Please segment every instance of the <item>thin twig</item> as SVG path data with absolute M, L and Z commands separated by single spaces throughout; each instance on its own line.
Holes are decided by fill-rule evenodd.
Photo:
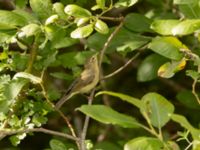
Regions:
M 196 78 L 193 82 L 192 87 L 192 92 L 196 99 L 199 104 L 200 104 L 200 100 L 198 94 L 196 92 L 196 88 L 197 80 Z
M 104 54 L 108 47 L 114 37 L 119 31 L 120 30 L 124 23 L 124 19 L 122 19 L 122 20 L 119 25 L 119 26 L 116 27 L 113 33 L 112 32 L 108 39 L 105 43 L 100 53 L 99 64 L 100 69 L 101 67 L 101 66 Z
M 77 137 L 71 124 L 69 120 L 60 110 L 56 109 L 55 108 L 54 104 L 52 103 L 51 102 L 48 97 L 48 95 L 45 88 L 44 83 L 44 78 L 45 70 L 44 68 L 41 74 L 42 83 L 40 83 L 40 85 L 42 89 L 43 94 L 48 103 L 52 106 L 51 107 L 57 111 L 66 123 L 71 132 L 72 136 L 76 138 L 77 138 Z M 80 146 L 78 142 L 76 141 L 77 146 L 80 148 Z
M 118 18 L 114 17 L 110 17 L 104 16 L 100 16 L 99 19 L 106 20 L 119 22 L 123 21 L 124 18 L 122 17 L 116 17 Z
M 79 141 L 79 138 L 74 137 L 68 134 L 63 133 L 47 129 L 43 128 L 32 128 L 34 129 L 30 129 L 14 130 L 5 130 L 7 129 L 0 130 L 0 133 L 3 135 L 11 135 L 21 133 L 37 132 L 40 132 L 52 135 L 63 137 L 71 140 L 78 141 Z
M 100 75 L 100 79 L 104 76 L 103 74 L 103 70 L 101 68 L 102 63 L 104 54 L 108 47 L 115 35 L 119 32 L 122 27 L 124 23 L 124 19 L 122 19 L 122 21 L 120 23 L 111 34 L 108 38 L 100 52 L 99 63 Z M 104 80 L 100 80 L 100 84 L 102 88 L 106 90 L 106 85 Z M 110 105 L 106 94 L 103 98 L 103 100 L 106 105 Z
M 114 72 L 103 77 L 103 79 L 106 79 L 111 77 L 119 73 L 120 72 L 129 65 L 132 61 L 138 57 L 140 53 L 136 53 L 136 55 L 135 55 L 130 59 L 121 67 L 119 68 L 115 71 Z
M 87 114 L 85 119 L 83 128 L 81 136 L 81 141 L 80 139 L 81 145 L 81 150 L 86 150 L 85 141 L 88 127 L 90 118 Z M 94 88 L 91 92 L 89 97 L 88 100 L 88 105 L 92 105 L 93 100 L 95 92 L 96 89 Z

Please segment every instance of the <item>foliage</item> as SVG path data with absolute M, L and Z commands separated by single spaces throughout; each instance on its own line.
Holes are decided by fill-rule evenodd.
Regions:
M 43 143 L 42 147 L 35 147 L 35 149 L 62 150 L 69 149 L 89 150 L 96 149 L 115 150 L 119 149 L 130 150 L 142 149 L 149 150 L 172 150 L 189 149 L 196 150 L 200 149 L 199 110 L 200 101 L 198 87 L 200 80 L 200 31 L 200 4 L 198 0 L 160 0 L 156 1 L 152 0 L 98 0 L 94 1 L 84 0 L 53 1 L 47 0 L 17 0 L 0 2 L 0 133 L 0 147 L 10 149 L 11 145 L 4 146 L 8 139 L 14 147 L 21 147 L 25 149 L 23 139 L 29 139 L 31 135 L 36 138 L 40 137 L 34 132 L 41 132 L 48 135 L 45 139 L 50 144 Z M 59 110 L 55 108 L 56 102 L 65 95 L 66 89 L 75 78 L 79 77 L 88 58 L 95 53 L 99 53 L 99 66 L 101 70 L 99 84 L 90 92 L 88 97 L 74 96 Z M 37 145 L 31 142 L 30 147 Z

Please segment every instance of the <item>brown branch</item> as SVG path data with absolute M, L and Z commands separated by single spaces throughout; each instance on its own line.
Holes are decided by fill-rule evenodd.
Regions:
M 48 97 L 48 95 L 45 88 L 44 83 L 44 77 L 45 69 L 44 69 L 41 74 L 42 83 L 40 83 L 40 85 L 42 89 L 43 94 L 45 98 L 47 101 L 55 111 L 57 111 L 66 123 L 71 132 L 71 133 L 74 138 L 78 138 L 77 137 L 71 124 L 69 120 L 60 110 L 56 109 L 55 110 L 55 105 L 52 103 L 51 102 Z M 77 146 L 80 148 L 79 143 L 76 141 Z
M 132 61 L 138 57 L 140 53 L 138 53 L 135 55 L 130 59 L 121 67 L 119 68 L 115 71 L 114 72 L 103 77 L 103 79 L 106 79 L 111 77 L 119 73 L 120 72 L 130 64 L 132 63 Z
M 51 130 L 43 128 L 32 128 L 34 129 L 29 129 L 15 130 L 11 130 L 1 129 L 0 131 L 1 135 L 5 135 L 6 136 L 20 133 L 24 133 L 35 132 L 40 132 L 52 135 L 63 137 L 67 139 L 69 139 L 74 141 L 78 141 L 81 139 L 72 136 L 68 134 L 63 133 Z
M 108 38 L 108 39 L 105 43 L 100 53 L 99 64 L 100 69 L 101 67 L 101 66 L 104 54 L 108 47 L 114 37 L 119 31 L 123 25 L 124 23 L 124 18 L 123 18 L 119 25 L 119 26 L 116 27 L 113 33 L 111 33 L 111 34 Z
M 81 144 L 81 150 L 86 150 L 85 141 L 88 127 L 89 123 L 90 117 L 86 115 L 86 118 L 85 119 L 83 128 L 80 140 Z M 88 105 L 92 105 L 93 100 L 95 92 L 96 89 L 94 88 L 91 92 L 89 97 L 88 100 Z
M 196 99 L 199 104 L 200 104 L 200 100 L 198 94 L 196 92 L 196 88 L 197 80 L 196 78 L 193 82 L 192 87 L 192 92 Z
M 124 18 L 122 17 L 116 17 L 118 18 L 114 17 L 110 17 L 104 16 L 100 16 L 99 19 L 111 21 L 114 21 L 119 22 L 123 21 Z

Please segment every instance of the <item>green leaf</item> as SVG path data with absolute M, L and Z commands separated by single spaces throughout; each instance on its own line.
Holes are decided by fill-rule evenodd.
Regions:
M 179 2 L 183 4 L 179 4 L 178 7 L 180 11 L 184 16 L 185 18 L 198 19 L 200 18 L 200 10 L 199 12 L 200 8 L 199 1 L 197 0 L 192 0 L 190 1 L 180 1 L 182 2 Z M 185 4 L 182 3 L 186 2 L 185 3 Z
M 182 21 L 172 29 L 172 34 L 175 35 L 187 35 L 195 32 L 195 31 L 200 29 L 200 19 L 194 19 L 192 20 L 186 20 Z
M 174 106 L 166 99 L 162 96 L 156 93 L 149 93 L 145 95 L 142 98 L 143 105 L 144 107 L 140 109 L 141 113 L 145 116 L 147 116 L 150 120 L 152 125 L 159 128 L 163 127 L 170 119 L 169 114 L 172 114 L 174 111 Z
M 72 68 L 77 66 L 78 65 L 83 65 L 88 57 L 92 55 L 93 53 L 94 55 L 94 53 L 90 51 L 86 51 L 84 52 L 70 52 L 59 55 L 57 59 L 63 67 Z
M 14 1 L 17 8 L 25 8 L 27 3 L 28 3 L 28 0 L 16 0 Z
M 26 137 L 26 133 L 22 133 L 20 134 L 14 135 L 9 138 L 10 142 L 11 140 L 12 145 L 16 146 L 20 144 L 21 140 L 22 140 Z
M 105 94 L 120 98 L 120 99 L 129 103 L 139 108 L 143 107 L 142 106 L 141 100 L 138 99 L 124 94 L 114 92 L 108 91 L 102 91 L 98 92 L 95 96 L 98 96 L 104 94 Z
M 191 91 L 185 90 L 186 91 L 182 91 L 177 94 L 176 97 L 178 100 L 179 101 L 186 107 L 188 108 L 195 109 L 200 109 L 200 107 L 195 97 L 192 93 Z
M 164 145 L 163 144 L 160 140 L 156 138 L 146 137 L 140 137 L 133 139 L 127 142 L 124 147 L 124 150 L 159 150 L 163 149 Z
M 133 5 L 139 1 L 137 0 L 117 0 L 119 1 L 115 3 L 114 6 L 115 7 L 117 8 L 122 7 L 129 7 Z
M 98 7 L 103 9 L 105 6 L 105 0 L 96 0 L 96 3 Z
M 132 51 L 142 46 L 147 43 L 150 39 L 150 38 L 136 34 L 132 32 L 125 29 L 126 28 L 121 28 L 121 29 L 115 36 L 109 45 L 107 49 L 107 52 L 111 52 L 116 50 L 117 48 L 117 51 L 125 53 L 128 52 Z M 97 50 L 101 49 L 105 43 L 112 32 L 113 32 L 114 28 L 111 28 L 109 34 L 104 35 L 99 33 L 96 33 L 90 36 L 88 39 L 87 43 L 90 48 Z
M 61 39 L 59 38 L 61 40 L 56 39 L 58 40 L 53 40 L 52 43 L 52 47 L 58 49 L 71 46 L 77 43 L 78 41 L 78 40 L 70 38 L 71 37 L 65 37 Z
M 84 17 L 90 17 L 92 15 L 91 12 L 86 9 L 83 8 L 77 5 L 71 4 L 69 5 L 67 5 L 64 10 L 65 13 L 72 16 L 77 17 L 81 17 L 79 18 Z
M 46 25 L 48 25 L 56 22 L 57 20 L 58 22 L 59 16 L 56 14 L 54 14 L 52 15 L 46 19 L 45 24 Z
M 40 20 L 41 19 L 43 21 L 48 18 L 48 17 L 52 15 L 52 10 L 53 4 L 52 6 L 51 0 L 30 0 L 29 2 L 32 9 L 35 14 L 36 12 L 36 14 Z
M 147 56 L 142 62 L 138 68 L 137 76 L 137 80 L 141 82 L 144 82 L 152 80 L 156 78 L 157 76 L 157 72 L 159 68 L 163 63 L 167 61 L 167 59 L 166 58 L 161 56 L 157 54 L 152 54 L 148 56 Z
M 95 30 L 98 32 L 102 34 L 107 34 L 109 31 L 109 29 L 106 23 L 98 19 L 95 24 Z
M 64 11 L 64 5 L 61 3 L 59 2 L 57 2 L 53 4 L 53 11 L 59 15 L 62 19 L 66 19 L 67 16 Z
M 199 140 L 200 138 L 200 130 L 193 127 L 184 116 L 176 114 L 172 114 L 171 117 L 172 120 L 180 124 L 181 126 L 190 131 L 190 133 L 191 133 L 194 140 Z
M 186 0 L 173 0 L 173 3 L 176 4 L 188 4 L 197 3 L 199 1 L 197 0 L 188 0 L 190 1 Z
M 23 36 L 28 37 L 33 36 L 39 34 L 41 31 L 41 29 L 39 25 L 35 24 L 29 24 L 27 25 L 22 28 L 21 29 L 21 30 L 18 34 L 19 37 L 25 37 Z
M 52 150 L 68 150 L 66 146 L 59 140 L 55 139 L 52 139 L 50 142 L 50 146 Z
M 32 119 L 32 123 L 33 123 L 38 127 L 39 127 L 43 124 L 44 124 L 49 120 L 47 118 L 43 116 L 39 116 L 37 113 L 36 115 L 34 115 Z
M 1 10 L 0 11 L 0 21 L 1 19 L 0 25 L 0 29 L 14 29 L 19 26 L 25 26 L 23 25 L 27 24 L 27 20 L 22 16 L 20 16 L 20 15 L 16 13 L 11 11 Z
M 150 28 L 156 32 L 162 35 L 173 35 L 172 32 L 173 28 L 180 23 L 180 20 L 154 20 L 156 21 L 152 21 L 154 22 L 152 23 Z
M 36 16 L 34 16 L 34 14 L 24 10 L 20 9 L 17 9 L 13 10 L 13 12 L 25 18 L 28 24 L 29 23 L 33 23 L 40 24 L 40 23 Z
M 167 58 L 174 60 L 180 60 L 183 56 L 183 55 L 180 51 L 181 48 L 186 49 L 188 48 L 180 42 L 176 37 L 172 37 L 168 36 L 170 37 L 157 37 L 153 39 L 151 43 L 149 43 L 148 47 L 153 51 Z
M 143 15 L 135 13 L 129 13 L 125 18 L 124 26 L 132 31 L 137 32 L 152 32 L 152 29 L 151 31 L 150 26 L 152 21 L 148 18 Z
M 29 73 L 23 72 L 19 72 L 17 73 L 16 73 L 13 79 L 21 78 L 28 79 L 35 84 L 38 84 L 42 83 L 42 82 L 41 78 L 40 78 Z
M 192 70 L 187 70 L 186 73 L 186 75 L 190 77 L 194 80 L 196 80 L 200 78 L 200 73 L 198 71 Z
M 118 112 L 109 107 L 102 105 L 82 105 L 78 110 L 94 119 L 98 121 L 103 123 L 108 124 L 118 125 L 125 128 L 135 128 L 139 127 L 139 124 L 134 118 Z
M 174 76 L 176 72 L 177 72 L 185 68 L 186 62 L 187 61 L 183 58 L 182 60 L 178 61 L 174 61 L 168 62 L 164 64 L 159 68 L 158 72 L 158 76 L 165 78 L 170 78 Z
M 90 24 L 82 27 L 80 27 L 76 29 L 72 32 L 71 33 L 71 37 L 76 39 L 77 38 L 84 38 L 89 36 L 93 31 L 93 26 L 94 25 Z
M 9 83 L 9 84 L 5 86 L 5 89 L 4 94 L 7 100 L 8 101 L 10 102 L 8 103 L 12 103 L 13 101 L 18 95 L 22 89 L 23 87 L 27 82 L 27 81 L 20 79 L 22 80 L 18 79 L 20 80 L 13 80 L 10 82 Z

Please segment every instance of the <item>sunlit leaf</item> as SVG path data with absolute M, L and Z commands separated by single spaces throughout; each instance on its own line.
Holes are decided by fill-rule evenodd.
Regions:
M 186 61 L 187 60 L 183 59 L 179 61 L 174 61 L 168 62 L 164 64 L 159 68 L 158 72 L 158 76 L 165 78 L 170 78 L 174 76 L 176 72 L 177 72 L 185 68 L 186 62 Z
M 95 30 L 98 32 L 102 34 L 107 34 L 109 31 L 109 29 L 106 23 L 98 19 L 95 24 Z
M 42 82 L 41 78 L 40 78 L 29 73 L 23 72 L 19 72 L 15 74 L 14 79 L 19 78 L 21 78 L 28 79 L 35 84 L 40 84 Z
M 139 137 L 134 139 L 133 139 L 127 142 L 124 147 L 124 150 L 159 150 L 163 149 L 163 145 L 164 146 L 162 142 L 158 139 L 157 138 L 145 137 Z
M 180 49 L 189 49 L 186 46 L 181 43 L 181 41 L 179 41 L 176 37 L 172 37 L 168 36 L 170 37 L 157 37 L 153 39 L 151 43 L 149 43 L 148 47 L 153 51 L 167 58 L 174 60 L 180 60 L 183 56 L 183 55 L 180 51 Z
M 164 97 L 156 93 L 148 93 L 142 97 L 143 106 L 140 110 L 143 115 L 148 117 L 150 120 L 152 125 L 158 128 L 160 128 L 164 126 L 170 119 L 169 114 L 172 114 L 174 110 L 174 106 Z
M 25 37 L 23 36 L 27 37 L 31 36 L 36 35 L 41 32 L 41 29 L 39 25 L 35 24 L 29 24 L 27 25 L 22 28 L 21 29 L 21 30 L 18 34 L 19 37 Z
M 129 7 L 133 5 L 139 1 L 137 0 L 117 0 L 119 1 L 115 3 L 114 6 L 115 7 L 117 8 L 122 7 Z
M 72 32 L 71 33 L 71 37 L 76 39 L 77 38 L 84 38 L 89 36 L 93 31 L 93 26 L 94 25 L 90 24 L 82 27 L 80 27 L 76 29 Z
M 92 15 L 91 12 L 86 9 L 83 8 L 79 6 L 74 4 L 69 4 L 71 5 L 67 5 L 64 10 L 65 13 L 72 16 L 77 17 L 88 17 Z

